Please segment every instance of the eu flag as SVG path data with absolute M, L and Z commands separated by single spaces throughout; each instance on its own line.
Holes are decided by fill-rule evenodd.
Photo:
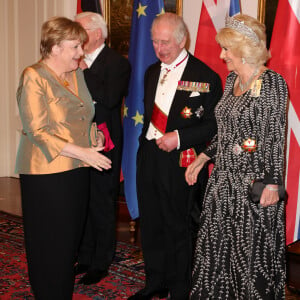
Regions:
M 123 126 L 124 134 L 124 138 L 122 162 L 122 168 L 124 179 L 124 191 L 128 209 L 132 219 L 136 219 L 139 215 L 136 190 L 136 155 L 138 147 L 138 140 L 143 124 L 143 116 L 144 110 L 143 106 L 144 88 L 144 74 L 149 65 L 153 63 L 157 60 L 154 51 L 151 38 L 151 27 L 153 19 L 159 14 L 164 13 L 164 7 L 163 0 L 134 0 L 132 19 L 129 53 L 129 60 L 131 64 L 132 70 L 129 86 L 129 93 L 125 100 Z
M 229 12 L 229 16 L 233 16 L 240 13 L 240 1 L 238 0 L 231 0 L 230 3 Z

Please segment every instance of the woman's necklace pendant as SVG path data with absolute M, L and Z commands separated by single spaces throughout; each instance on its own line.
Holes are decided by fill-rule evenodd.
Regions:
M 68 81 L 64 79 L 65 80 L 62 80 L 63 85 L 66 87 L 68 87 L 70 85 Z

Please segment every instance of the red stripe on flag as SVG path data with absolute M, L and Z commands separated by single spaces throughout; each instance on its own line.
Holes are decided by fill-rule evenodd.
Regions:
M 204 62 L 216 72 L 220 75 L 224 87 L 226 79 L 228 72 L 226 65 L 223 60 L 219 58 L 221 51 L 220 45 L 216 42 L 215 37 L 217 33 L 216 29 L 207 10 L 205 3 L 203 1 L 200 17 L 199 23 L 196 43 L 195 50 L 195 56 Z
M 270 49 L 272 57 L 269 62 L 269 66 L 284 77 L 288 84 L 289 88 L 290 97 L 299 119 L 300 117 L 300 101 L 295 101 L 298 99 L 300 92 L 300 74 L 299 70 L 300 64 L 299 46 L 300 34 L 300 25 L 298 20 L 290 6 L 287 0 L 279 1 L 273 31 Z M 296 71 L 298 66 L 298 72 Z
M 297 205 L 298 199 L 299 170 L 300 170 L 299 156 L 300 148 L 296 138 L 300 136 L 300 127 L 297 125 L 300 118 L 300 101 L 298 101 L 300 93 L 300 58 L 298 46 L 300 38 L 300 24 L 288 0 L 279 0 L 272 36 L 270 49 L 272 57 L 269 63 L 269 67 L 282 75 L 285 79 L 288 85 L 291 104 L 289 109 L 293 108 L 295 116 L 292 118 L 289 112 L 289 128 L 292 128 L 293 130 L 287 143 L 289 149 L 289 159 L 287 167 L 286 182 L 288 197 L 286 211 L 286 226 L 287 244 L 298 238 L 294 234 L 298 231 L 299 225 L 296 221 L 296 216 L 300 209 L 299 205 Z M 300 4 L 299 0 L 291 3 L 296 11 Z
M 299 160 L 300 147 L 292 130 L 291 132 L 291 137 L 289 143 L 289 157 L 287 173 L 287 186 L 286 186 L 288 193 L 288 199 L 286 207 L 286 243 L 288 244 L 294 241 L 294 237 L 295 227 L 298 227 L 298 224 L 296 224 L 296 218 L 297 210 L 299 210 L 299 206 L 297 209 L 297 202 L 299 187 L 299 182 L 300 158 Z M 294 158 L 297 157 L 297 159 Z
M 81 4 L 81 0 L 77 0 L 77 14 L 82 12 Z

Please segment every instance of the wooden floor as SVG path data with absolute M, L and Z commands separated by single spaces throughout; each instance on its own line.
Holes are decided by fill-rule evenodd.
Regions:
M 0 210 L 17 215 L 22 216 L 21 205 L 20 188 L 19 183 L 19 179 L 15 178 L 4 177 L 0 177 Z M 140 246 L 140 236 L 138 226 L 134 224 L 129 216 L 127 208 L 125 201 L 121 197 L 118 204 L 117 223 L 117 239 L 121 241 L 133 243 L 136 245 Z M 300 299 L 300 294 L 294 293 L 290 290 L 286 288 L 286 300 L 293 300 Z

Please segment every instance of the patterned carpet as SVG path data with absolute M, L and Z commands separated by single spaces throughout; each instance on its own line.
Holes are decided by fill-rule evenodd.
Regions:
M 0 211 L 0 300 L 18 300 L 23 299 L 30 300 L 34 299 L 30 291 L 30 287 L 27 275 L 27 269 L 26 260 L 23 242 L 23 237 L 22 218 L 17 216 L 11 215 Z M 139 248 L 122 242 L 118 242 L 116 256 L 112 265 L 106 278 L 96 285 L 85 286 L 75 284 L 74 295 L 73 300 L 86 300 L 91 299 L 95 300 L 110 299 L 125 299 L 144 286 L 144 278 L 143 261 L 135 254 L 139 253 Z M 80 277 L 79 275 L 76 279 L 76 283 Z
M 35 300 L 30 291 L 30 287 L 27 275 L 27 267 L 24 247 L 22 218 L 0 211 L 0 300 L 19 300 L 23 299 L 30 300 Z M 96 285 L 86 286 L 75 284 L 73 300 L 93 300 L 112 299 L 117 300 L 122 299 L 126 299 L 144 286 L 144 265 L 142 259 L 139 258 L 140 248 L 122 242 L 118 242 L 116 256 L 112 265 L 106 278 Z M 300 300 L 300 295 L 292 292 L 286 289 L 286 300 Z M 77 282 L 82 274 L 76 278 Z

